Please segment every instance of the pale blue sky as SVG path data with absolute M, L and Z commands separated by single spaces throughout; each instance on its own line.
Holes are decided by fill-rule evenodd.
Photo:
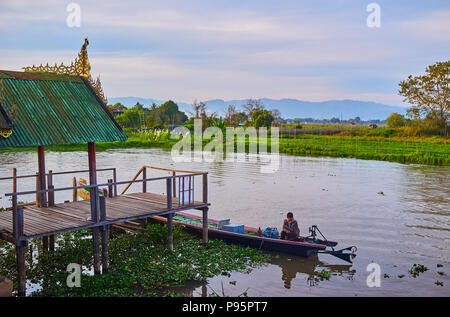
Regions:
M 91 43 L 88 49 L 94 76 L 100 73 L 107 97 L 134 96 L 191 102 L 195 99 L 288 98 L 316 101 L 332 99 L 351 99 L 373 101 L 400 106 L 403 100 L 397 94 L 398 82 L 410 74 L 422 73 L 427 65 L 450 59 L 450 1 L 376 1 L 381 7 L 381 28 L 369 28 L 366 23 L 368 1 L 255 0 L 163 1 L 74 1 L 81 6 L 81 28 L 68 28 L 66 7 L 71 1 L 50 0 L 32 1 L 0 1 L 1 38 L 0 55 L 0 69 L 17 70 L 30 64 L 70 62 L 76 55 L 87 35 Z

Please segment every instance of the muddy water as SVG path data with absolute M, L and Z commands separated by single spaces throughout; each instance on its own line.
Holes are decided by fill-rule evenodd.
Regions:
M 307 234 L 309 225 L 316 224 L 328 239 L 339 241 L 339 246 L 357 245 L 359 254 L 352 265 L 326 254 L 306 259 L 285 255 L 274 255 L 271 262 L 249 273 L 231 272 L 230 276 L 219 276 L 208 280 L 208 285 L 193 284 L 178 290 L 197 296 L 211 295 L 215 292 L 222 296 L 240 295 L 245 293 L 249 296 L 366 296 L 370 295 L 379 296 L 401 295 L 406 296 L 450 296 L 450 167 L 423 166 L 351 159 L 317 158 L 281 156 L 279 171 L 269 174 L 261 173 L 259 162 L 173 163 L 169 152 L 159 149 L 138 150 L 129 149 L 100 152 L 97 156 L 98 168 L 118 167 L 118 180 L 127 180 L 134 176 L 138 169 L 144 164 L 156 166 L 209 171 L 209 196 L 211 204 L 210 217 L 218 219 L 231 218 L 233 223 L 259 227 L 276 226 L 280 229 L 283 218 L 287 211 L 292 211 L 299 222 L 302 234 Z M 19 175 L 32 173 L 37 170 L 35 153 L 2 153 L 1 157 L 0 177 L 10 175 L 13 166 L 17 167 Z M 47 153 L 47 168 L 56 171 L 87 168 L 87 154 L 83 152 Z M 367 265 L 373 262 L 379 264 L 381 269 L 381 287 L 367 287 Z M 425 265 L 429 270 L 415 278 L 407 272 L 414 263 Z M 59 176 L 54 179 L 55 187 L 71 185 L 71 176 Z M 34 188 L 34 179 L 19 181 L 19 190 L 30 190 Z M 71 199 L 71 192 L 57 193 L 56 201 Z M 322 280 L 318 274 L 323 268 L 332 273 L 329 280 Z M 149 189 L 155 192 L 163 192 L 164 184 L 150 184 Z M 0 181 L 0 193 L 10 192 L 10 184 Z M 104 172 L 99 175 L 99 182 L 111 178 L 111 174 Z M 9 201 L 2 197 L 1 206 L 9 206 Z M 19 199 L 23 201 L 32 201 L 35 197 L 30 196 Z M 133 186 L 132 191 L 138 191 L 141 186 Z M 436 281 L 444 282 L 444 286 L 435 285 Z M 197 187 L 196 198 L 201 196 Z

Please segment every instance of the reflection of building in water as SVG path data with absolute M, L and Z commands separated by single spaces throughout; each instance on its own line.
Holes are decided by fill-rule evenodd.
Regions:
M 316 286 L 321 280 L 318 273 L 323 269 L 325 269 L 334 275 L 343 276 L 349 279 L 352 279 L 357 270 L 350 270 L 352 265 L 328 265 L 320 261 L 317 255 L 312 256 L 308 258 L 303 258 L 285 255 L 280 255 L 277 257 L 273 257 L 271 263 L 280 267 L 282 272 L 281 278 L 286 289 L 290 289 L 292 280 L 296 278 L 298 273 L 308 275 L 307 281 L 309 286 Z M 317 270 L 318 266 L 321 270 Z

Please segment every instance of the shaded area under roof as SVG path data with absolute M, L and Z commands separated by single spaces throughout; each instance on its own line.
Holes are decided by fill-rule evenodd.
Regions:
M 5 110 L 3 109 L 1 101 L 0 102 L 0 129 L 7 129 L 12 128 L 12 124 Z
M 110 141 L 125 141 L 127 137 L 86 80 L 80 76 L 40 73 L 13 72 L 0 70 L 0 100 L 3 110 L 11 121 L 13 133 L 7 139 L 0 137 L 0 147 L 17 147 L 75 143 Z M 0 113 L 0 125 L 2 120 L 6 121 Z

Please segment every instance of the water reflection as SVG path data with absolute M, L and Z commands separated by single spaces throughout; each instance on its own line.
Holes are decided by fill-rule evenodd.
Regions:
M 273 254 L 270 263 L 279 266 L 282 272 L 281 279 L 286 289 L 290 289 L 292 281 L 299 275 L 306 274 L 307 276 L 307 281 L 309 286 L 315 286 L 323 280 L 319 276 L 320 271 L 324 269 L 328 271 L 332 275 L 344 277 L 348 279 L 352 279 L 357 270 L 351 269 L 352 265 L 329 265 L 319 260 L 319 256 L 315 255 L 305 258 L 290 256 L 282 254 Z

